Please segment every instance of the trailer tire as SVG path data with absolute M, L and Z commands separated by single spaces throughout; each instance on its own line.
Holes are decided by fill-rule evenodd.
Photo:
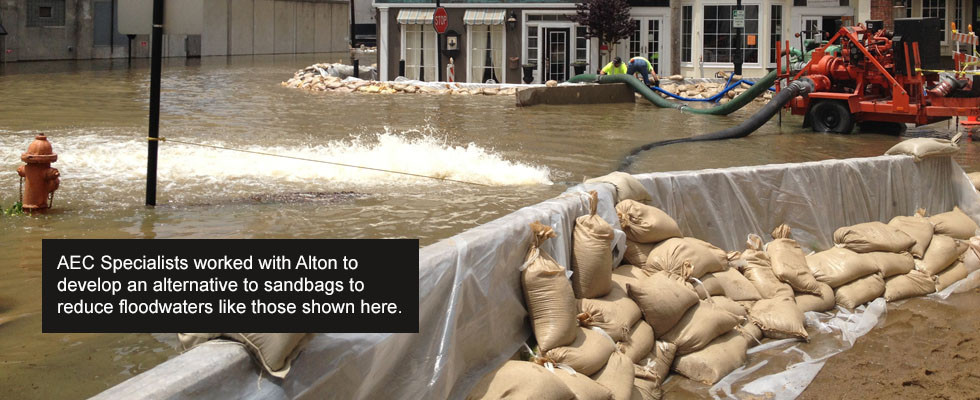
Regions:
M 845 134 L 849 134 L 853 130 L 855 123 L 854 118 L 846 104 L 840 101 L 824 100 L 815 103 L 810 109 L 810 119 L 814 132 L 829 132 Z

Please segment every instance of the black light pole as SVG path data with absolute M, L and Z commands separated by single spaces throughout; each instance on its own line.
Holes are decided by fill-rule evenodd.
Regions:
M 150 104 L 149 117 L 147 178 L 146 185 L 146 206 L 156 206 L 156 189 L 158 144 L 159 130 L 160 98 L 161 79 L 162 37 L 164 14 L 164 0 L 154 0 L 153 9 L 151 43 Z
M 437 81 L 441 82 L 443 81 L 442 54 L 442 34 L 437 32 Z M 436 9 L 439 9 L 441 6 L 440 0 L 436 0 Z
M 734 70 L 733 74 L 738 75 L 742 74 L 743 57 L 742 50 L 743 28 L 735 28 L 736 34 L 734 52 L 733 56 Z M 744 12 L 741 0 L 737 0 L 736 5 L 736 10 Z M 742 19 L 744 24 L 744 16 Z

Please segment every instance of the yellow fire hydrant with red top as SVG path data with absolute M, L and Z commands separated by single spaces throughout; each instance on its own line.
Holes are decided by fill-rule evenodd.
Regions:
M 57 156 L 53 151 L 51 144 L 44 135 L 37 135 L 34 142 L 29 145 L 27 152 L 23 153 L 20 159 L 27 164 L 16 169 L 18 173 L 24 180 L 22 198 L 22 206 L 25 212 L 42 211 L 50 207 L 47 199 L 60 185 L 60 174 L 58 170 L 50 167 L 50 164 L 57 161 Z

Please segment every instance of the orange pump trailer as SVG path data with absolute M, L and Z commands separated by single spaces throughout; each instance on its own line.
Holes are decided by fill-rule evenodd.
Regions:
M 813 51 L 810 61 L 800 68 L 791 78 L 789 52 L 780 50 L 781 45 L 777 41 L 777 68 L 780 72 L 776 91 L 780 90 L 780 82 L 805 77 L 814 82 L 814 91 L 805 96 L 798 96 L 787 104 L 794 115 L 806 115 L 805 123 L 811 123 L 818 130 L 813 118 L 827 118 L 818 123 L 832 123 L 842 119 L 851 123 L 842 123 L 840 130 L 822 129 L 842 133 L 849 133 L 854 122 L 874 121 L 896 123 L 911 123 L 917 126 L 942 121 L 955 116 L 980 116 L 980 97 L 947 97 L 932 90 L 925 91 L 926 84 L 943 85 L 937 73 L 922 74 L 918 43 L 902 43 L 901 48 L 893 48 L 894 43 L 885 31 L 870 32 L 861 24 L 850 27 L 843 27 L 821 48 Z M 894 54 L 899 51 L 904 54 L 904 74 L 894 74 L 896 64 Z M 826 54 L 827 47 L 840 41 L 841 57 Z M 783 48 L 789 49 L 788 39 Z M 861 54 L 851 56 L 856 51 Z M 973 88 L 974 93 L 980 88 Z

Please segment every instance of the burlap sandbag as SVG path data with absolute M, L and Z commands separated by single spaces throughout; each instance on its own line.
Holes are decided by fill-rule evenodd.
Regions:
M 613 400 L 613 393 L 608 389 L 584 374 L 576 373 L 574 375 L 567 371 L 560 369 L 555 369 L 554 374 L 574 393 L 577 400 Z
M 874 258 L 884 278 L 905 274 L 911 271 L 915 268 L 915 262 L 913 256 L 909 252 L 897 253 L 875 252 L 866 254 Z
M 897 253 L 909 250 L 916 242 L 912 237 L 895 227 L 880 222 L 874 221 L 839 228 L 833 233 L 834 241 L 837 245 L 861 253 L 880 251 Z
M 629 199 L 645 203 L 651 200 L 650 195 L 640 182 L 636 178 L 629 174 L 624 172 L 616 171 L 603 176 L 589 179 L 583 183 L 610 183 L 616 188 L 617 202 Z
M 578 317 L 580 325 L 587 327 L 599 327 L 617 341 L 627 340 L 630 330 L 642 317 L 641 311 L 635 302 L 621 289 L 617 286 L 604 297 L 593 299 L 576 299 L 579 312 Z
M 928 219 L 934 226 L 934 233 L 950 236 L 957 239 L 966 240 L 976 235 L 980 226 L 957 206 L 952 211 L 935 215 Z
M 626 292 L 626 284 L 629 283 L 636 284 L 639 280 L 650 276 L 647 272 L 636 266 L 625 264 L 613 269 L 612 282 L 613 287 L 621 288 L 623 292 Z
M 898 143 L 885 152 L 886 155 L 909 155 L 914 157 L 917 162 L 924 158 L 940 156 L 949 156 L 955 154 L 959 148 L 956 142 L 961 134 L 957 134 L 952 140 L 933 138 L 918 138 L 908 139 Z
M 711 302 L 715 304 L 715 306 L 719 307 L 737 316 L 744 317 L 748 317 L 748 309 L 738 302 L 724 296 L 711 296 Z
M 880 274 L 876 273 L 859 279 L 835 289 L 835 303 L 848 309 L 853 309 L 863 304 L 867 303 L 884 294 L 885 288 L 884 281 Z
M 566 364 L 579 373 L 590 375 L 602 368 L 611 353 L 615 352 L 615 343 L 606 335 L 600 331 L 588 328 L 575 328 L 576 336 L 571 344 L 551 349 L 543 353 L 539 363 L 548 362 Z
M 933 238 L 920 263 L 917 264 L 916 268 L 928 273 L 930 275 L 935 275 L 949 267 L 954 262 L 966 251 L 969 246 L 967 242 L 955 239 L 951 237 L 937 234 Z
M 530 362 L 510 360 L 506 362 L 499 368 L 483 377 L 465 398 L 469 400 L 527 399 L 543 400 L 572 400 L 577 397 L 566 384 L 554 373 L 539 365 Z
M 763 336 L 762 330 L 756 325 L 750 321 L 747 320 L 735 329 L 740 332 L 746 341 L 749 348 L 761 343 Z
M 789 238 L 790 228 L 784 224 L 777 227 L 772 233 L 774 240 L 767 245 L 766 252 L 770 260 L 773 272 L 779 280 L 790 285 L 795 292 L 814 294 L 819 294 L 818 282 L 814 277 L 807 265 L 806 256 L 796 241 Z
M 822 312 L 832 310 L 835 306 L 835 297 L 833 289 L 828 285 L 820 282 L 820 289 L 821 293 L 819 296 L 810 294 L 796 294 L 795 299 L 796 303 L 801 312 L 809 312 L 807 311 Z
M 843 248 L 834 247 L 805 257 L 807 264 L 815 279 L 834 288 L 839 287 L 856 279 L 875 273 L 879 271 L 875 258 Z
M 969 273 L 963 262 L 959 261 L 950 267 L 936 275 L 936 291 L 942 291 L 954 283 L 962 279 L 966 278 Z
M 681 237 L 682 235 L 675 220 L 658 208 L 646 205 L 633 200 L 623 200 L 615 206 L 621 225 L 629 240 L 642 243 L 652 243 L 659 242 L 672 237 Z
M 548 254 L 539 249 L 544 240 L 557 236 L 551 228 L 535 221 L 531 225 L 532 237 L 532 244 L 522 270 L 522 284 L 526 303 L 539 348 L 543 351 L 570 344 L 575 340 L 577 323 L 576 315 L 578 314 L 574 295 L 571 284 L 566 274 L 566 269 L 560 265 Z
M 178 333 L 178 339 L 185 350 L 213 339 L 226 339 L 241 343 L 253 356 L 267 373 L 278 378 L 284 378 L 290 370 L 292 362 L 297 358 L 307 344 L 313 337 L 313 333 Z
M 753 284 L 743 275 L 734 268 L 728 268 L 722 271 L 706 274 L 700 279 L 707 291 L 713 296 L 725 296 L 736 301 L 754 301 L 762 298 L 759 292 Z
M 575 226 L 573 230 L 573 242 L 571 262 L 573 273 L 571 279 L 572 287 L 576 298 L 589 298 L 600 297 L 608 294 L 611 287 L 611 276 L 613 264 L 612 251 L 614 237 L 613 229 L 607 222 L 597 215 L 598 197 L 597 192 L 590 191 L 590 214 L 576 218 Z
M 780 281 L 773 272 L 768 255 L 763 251 L 761 238 L 758 235 L 750 234 L 747 243 L 747 249 L 741 253 L 741 259 L 746 263 L 742 268 L 742 272 L 748 281 L 752 283 L 759 293 L 762 298 L 770 298 L 792 296 L 794 293 L 792 287 Z
M 929 245 L 934 232 L 933 224 L 925 216 L 925 209 L 918 209 L 915 216 L 896 216 L 887 224 L 898 229 L 910 236 L 916 242 L 909 250 L 916 258 L 921 258 Z
M 648 355 L 654 346 L 654 332 L 651 326 L 644 321 L 640 320 L 632 327 L 626 340 L 620 341 L 616 344 L 618 351 L 626 355 L 635 363 L 637 363 Z
M 934 278 L 922 271 L 914 270 L 906 274 L 895 276 L 888 278 L 885 282 L 885 290 L 884 297 L 888 302 L 914 297 L 921 296 L 935 292 L 936 286 Z
M 963 253 L 963 262 L 969 273 L 980 270 L 980 237 L 974 237 L 969 240 L 969 249 Z
M 793 298 L 775 298 L 757 301 L 749 312 L 750 320 L 762 330 L 764 337 L 778 339 L 793 338 L 797 339 L 808 340 L 808 335 L 805 328 L 805 321 L 803 313 L 799 308 Z
M 654 243 L 641 243 L 626 239 L 626 248 L 624 252 L 624 263 L 632 265 L 641 266 L 645 264 L 648 256 L 656 244 Z
M 735 328 L 740 323 L 740 318 L 704 299 L 690 309 L 684 316 L 672 329 L 660 336 L 661 340 L 676 344 L 678 355 L 690 353 L 702 349 L 717 337 Z
M 663 392 L 659 383 L 656 382 L 657 377 L 652 374 L 647 370 L 643 369 L 639 366 L 635 366 L 634 372 L 635 378 L 630 400 L 661 400 L 663 397 Z
M 673 366 L 673 370 L 688 378 L 708 385 L 712 385 L 731 372 L 744 364 L 746 360 L 747 343 L 745 339 L 739 332 L 731 331 L 717 338 L 701 350 L 691 353 L 677 356 Z
M 670 277 L 667 273 L 659 272 L 639 281 L 635 284 L 627 284 L 628 294 L 636 303 L 642 312 L 644 319 L 653 329 L 655 333 L 666 332 L 673 328 L 676 323 L 683 317 L 688 310 L 698 302 L 698 296 L 690 287 L 679 281 Z
M 640 362 L 636 363 L 635 370 L 637 376 L 643 376 L 647 379 L 653 380 L 658 387 L 667 377 L 672 364 L 675 358 L 677 346 L 672 343 L 657 340 L 652 351 L 644 358 Z
M 695 238 L 672 238 L 664 241 L 656 246 L 651 252 L 643 268 L 650 272 L 665 271 L 681 275 L 688 274 L 695 278 L 699 278 L 708 273 L 719 272 L 728 268 L 728 256 L 725 251 L 711 244 Z M 684 270 L 685 262 L 690 263 L 692 269 L 688 272 Z
M 603 368 L 591 377 L 598 383 L 611 391 L 615 400 L 630 400 L 633 389 L 634 377 L 635 379 L 633 362 L 625 355 L 618 352 L 614 352 L 608 357 L 608 361 Z

